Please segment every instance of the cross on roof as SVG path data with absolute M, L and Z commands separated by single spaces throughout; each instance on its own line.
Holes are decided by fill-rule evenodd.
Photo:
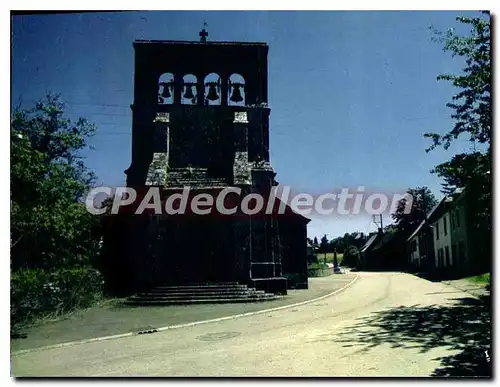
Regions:
M 206 21 L 204 24 L 204 28 L 200 32 L 199 34 L 200 38 L 200 42 L 206 42 L 207 40 L 208 33 L 205 28 L 207 25 Z

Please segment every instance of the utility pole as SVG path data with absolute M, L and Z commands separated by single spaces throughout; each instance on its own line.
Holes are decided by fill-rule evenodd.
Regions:
M 421 187 L 421 197 L 423 216 L 424 226 L 425 230 L 423 234 L 423 239 L 422 237 L 423 244 L 422 249 L 424 253 L 420 252 L 419 256 L 424 255 L 422 265 L 426 271 L 428 270 L 431 257 L 431 253 L 429 250 L 429 246 L 431 246 L 430 240 L 433 236 L 432 230 L 428 222 L 427 215 L 427 209 L 426 192 L 425 187 Z
M 380 215 L 373 215 L 373 223 L 375 223 L 377 225 L 379 233 L 382 233 L 383 231 L 383 221 L 382 214 L 378 214 Z M 378 217 L 378 221 L 377 219 Z

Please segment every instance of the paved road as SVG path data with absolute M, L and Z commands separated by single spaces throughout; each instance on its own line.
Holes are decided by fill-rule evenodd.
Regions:
M 302 302 L 330 294 L 350 283 L 355 277 L 354 273 L 345 275 L 332 275 L 325 277 L 309 278 L 309 286 L 307 290 L 289 290 L 287 296 L 277 300 L 261 302 L 225 304 L 182 305 L 165 307 L 159 306 L 126 307 L 115 303 L 109 303 L 70 313 L 55 321 L 46 322 L 33 326 L 26 330 L 27 338 L 23 339 L 11 340 L 11 351 L 17 351 L 63 343 L 91 339 L 97 337 L 109 336 L 144 330 L 150 327 L 162 327 L 189 323 L 198 321 L 215 319 L 228 316 L 253 312 Z
M 477 312 L 469 313 L 472 307 L 477 308 L 470 296 L 465 293 L 442 284 L 429 282 L 407 274 L 395 273 L 360 273 L 359 279 L 347 289 L 331 297 L 303 306 L 236 319 L 142 335 L 12 355 L 12 373 L 16 376 L 337 376 L 428 376 L 447 369 L 464 349 L 465 341 L 469 347 L 479 334 L 484 335 L 484 327 L 477 321 Z

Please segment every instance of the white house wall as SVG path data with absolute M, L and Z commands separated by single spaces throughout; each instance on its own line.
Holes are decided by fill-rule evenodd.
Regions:
M 445 246 L 448 246 L 449 252 L 449 256 L 450 264 L 453 264 L 451 241 L 450 218 L 449 213 L 446 213 L 440 218 L 435 222 L 431 224 L 433 233 L 434 247 L 435 259 L 435 263 L 436 267 L 439 267 L 438 254 L 439 249 L 443 249 L 443 266 L 446 266 Z M 447 233 L 445 236 L 444 232 L 444 226 L 443 221 L 446 220 Z M 439 239 L 437 239 L 436 228 L 439 232 Z M 439 227 L 436 225 L 439 224 Z

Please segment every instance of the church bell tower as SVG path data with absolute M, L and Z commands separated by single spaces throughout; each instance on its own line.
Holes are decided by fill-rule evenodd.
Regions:
M 134 187 L 157 186 L 166 192 L 188 186 L 193 190 L 217 191 L 227 187 L 240 187 L 244 193 L 261 193 L 266 197 L 275 183 L 275 173 L 269 161 L 269 123 L 267 59 L 269 47 L 263 42 L 212 42 L 207 39 L 208 34 L 205 28 L 200 33 L 200 41 L 140 40 L 134 42 L 135 66 L 132 135 L 132 162 L 127 171 L 127 185 Z M 175 272 L 192 282 L 220 280 L 245 282 L 260 289 L 275 293 L 286 293 L 286 280 L 282 276 L 277 222 L 271 219 L 224 219 L 203 217 L 195 220 L 178 218 L 164 220 L 165 238 L 158 238 L 170 242 L 157 250 L 165 262 L 157 263 L 155 277 L 159 282 L 163 277 L 160 267 L 166 268 L 165 273 Z M 197 263 L 186 260 L 187 252 L 173 250 L 172 245 L 185 246 L 190 243 L 183 240 L 188 233 L 197 243 L 197 250 L 191 254 Z M 198 268 L 199 273 L 193 273 L 193 267 Z

